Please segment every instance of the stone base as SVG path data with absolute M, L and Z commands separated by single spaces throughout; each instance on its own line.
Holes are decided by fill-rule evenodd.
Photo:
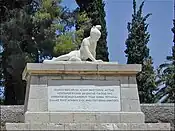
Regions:
M 129 64 L 125 65 L 121 65 L 114 63 L 93 63 L 61 62 L 59 63 L 47 64 L 39 63 L 28 63 L 23 73 L 23 79 L 28 81 L 27 82 L 25 101 L 25 110 L 24 108 L 25 118 L 24 123 L 6 123 L 6 130 L 170 130 L 170 123 L 144 123 L 144 114 L 141 112 L 136 78 L 136 74 L 141 70 L 141 65 Z M 58 95 L 61 93 L 56 93 L 55 87 L 64 89 L 67 93 L 71 89 L 70 93 L 78 95 L 79 94 L 83 96 L 84 94 L 83 90 L 77 90 L 77 88 L 84 89 L 84 88 L 88 89 L 87 91 L 91 92 L 93 88 L 103 89 L 99 92 L 94 90 L 95 93 L 87 93 L 88 101 L 86 102 L 87 99 L 83 99 L 83 97 L 71 103 L 69 103 L 67 95 Z M 110 102 L 103 99 L 104 105 L 100 99 L 104 98 L 107 99 L 110 97 Z M 117 98 L 116 102 L 110 103 L 114 100 L 111 98 Z M 74 93 L 75 87 L 78 93 Z M 109 88 L 111 92 L 107 92 Z M 66 102 L 60 103 L 65 100 Z M 81 87 L 77 87 L 78 84 Z M 53 103 L 54 100 L 57 103 Z M 52 98 L 57 98 L 56 99 L 50 99 Z M 94 98 L 100 98 L 98 99 L 93 99 Z M 60 98 L 58 96 L 63 96 Z M 61 99 L 61 98 L 67 98 L 65 99 Z
M 67 112 L 26 112 L 25 115 L 25 123 L 144 123 L 145 117 L 143 113 L 141 112 L 115 112 L 111 113 L 101 112 L 102 113 L 96 112 L 97 113 L 89 112 L 84 113 L 82 112 L 73 112 L 75 113 Z
M 62 124 L 56 123 L 38 123 L 34 124 L 24 123 L 6 123 L 6 129 L 7 131 L 10 130 L 160 130 L 166 130 L 166 131 L 170 130 L 170 124 L 168 123 L 66 123 Z

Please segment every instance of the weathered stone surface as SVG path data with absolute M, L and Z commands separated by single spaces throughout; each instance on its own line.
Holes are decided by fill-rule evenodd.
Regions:
M 41 123 L 45 122 L 43 123 L 144 123 L 144 114 L 141 112 L 119 112 L 107 113 L 103 112 L 99 113 L 94 113 L 88 112 L 90 113 L 77 113 L 51 112 L 27 112 L 25 115 L 25 122 L 29 122 L 33 123 L 34 122 Z
M 29 130 L 30 128 L 30 124 L 28 123 L 6 123 L 6 130 Z
M 81 75 L 81 79 L 84 80 L 105 80 L 106 79 L 105 76 L 95 75 Z
M 141 65 L 135 64 L 123 64 L 125 65 L 117 64 L 112 62 L 96 63 L 83 63 L 71 62 L 71 65 L 70 62 L 60 62 L 62 63 L 52 64 L 34 63 L 27 63 L 27 64 L 24 71 L 23 72 L 23 78 L 24 80 L 28 80 L 29 76 L 29 74 L 32 76 L 37 74 L 36 78 L 37 77 L 43 75 L 49 74 L 50 75 L 60 75 L 67 74 L 78 75 L 82 74 L 87 75 L 98 75 L 109 76 L 109 74 L 113 76 L 127 75 L 132 76 L 136 74 L 140 71 L 141 71 Z M 31 83 L 36 83 L 39 81 L 37 80 L 38 81 L 34 81 Z
M 139 100 L 131 99 L 122 99 L 121 102 L 122 107 L 121 105 L 122 108 L 120 109 L 124 112 L 140 112 L 140 105 Z
M 80 75 L 62 75 L 62 79 L 65 80 L 81 80 L 82 79 Z
M 135 65 L 131 64 L 127 64 L 125 65 L 113 63 L 111 62 L 112 63 L 105 64 L 101 63 L 97 64 L 98 68 L 98 71 L 131 71 L 129 70 L 136 71 L 141 71 L 141 66 L 138 64 L 133 64 Z
M 137 88 L 121 88 L 121 98 L 128 99 L 138 99 L 139 98 L 138 93 L 138 92 Z M 139 104 L 139 106 L 140 106 L 140 105 Z
M 71 64 L 65 64 L 64 66 L 66 71 L 78 71 L 76 70 L 83 71 L 97 71 L 97 65 L 93 64 L 84 63 L 80 64 L 73 63 Z
M 31 63 L 27 64 L 23 74 L 23 79 L 27 80 L 28 85 L 27 88 L 27 98 L 25 102 L 25 112 L 27 108 L 28 109 L 24 116 L 25 120 L 19 124 L 15 123 L 13 124 L 7 123 L 6 125 L 8 130 L 12 129 L 21 130 L 89 130 L 145 130 L 149 129 L 160 130 L 169 130 L 170 125 L 166 122 L 153 124 L 154 123 L 145 124 L 145 115 L 141 112 L 140 105 L 138 97 L 137 86 L 135 76 L 141 69 L 141 65 L 128 64 L 124 65 L 120 65 L 115 63 L 92 63 L 94 62 L 86 63 L 72 63 L 62 62 L 55 64 L 35 64 Z M 82 91 L 94 91 L 94 89 L 88 89 L 84 86 L 90 85 L 95 87 L 93 88 L 108 88 L 104 91 L 111 91 L 105 93 L 100 90 L 96 94 L 99 95 L 94 97 L 92 92 L 90 97 L 89 95 L 87 103 L 83 103 L 83 108 L 74 102 L 69 104 L 65 106 L 65 103 L 61 104 L 60 105 L 61 101 L 67 101 L 66 103 L 73 101 L 77 101 L 77 99 L 73 99 L 75 97 L 71 97 L 72 99 L 57 99 L 58 97 L 65 98 L 69 98 L 67 97 L 61 96 L 59 90 L 52 89 L 51 87 L 55 86 L 59 86 L 60 90 L 69 91 L 73 84 L 74 88 L 80 88 L 76 85 L 83 85 Z M 115 103 L 109 105 L 105 104 L 98 105 L 97 103 L 92 104 L 92 108 L 97 110 L 89 110 L 90 108 L 85 104 L 88 104 L 89 98 L 98 98 L 99 102 L 102 101 L 101 98 L 114 98 L 118 96 L 119 100 L 110 99 L 110 101 L 120 101 L 119 105 Z M 54 110 L 50 110 L 49 101 L 60 101 L 58 105 L 55 103 L 50 104 L 55 106 Z M 117 89 L 114 86 L 120 87 L 116 94 L 112 97 L 113 92 L 112 91 Z M 76 89 L 76 93 L 70 92 L 72 94 L 83 94 L 77 89 Z M 54 80 L 51 78 L 59 76 L 59 79 Z M 75 106 L 67 110 L 70 104 Z M 114 110 L 114 107 L 122 107 L 118 110 Z M 84 100 L 78 98 L 78 102 L 83 102 Z M 116 89 L 109 89 L 108 86 L 111 86 Z M 104 97 L 100 94 L 109 94 Z M 104 110 L 98 110 L 99 107 Z M 88 77 L 92 75 L 92 79 Z M 47 99 L 49 98 L 57 98 L 55 99 Z M 40 96 L 41 93 L 44 96 Z M 98 79 L 100 77 L 103 79 Z M 95 102 L 97 100 L 92 100 Z M 51 91 L 47 89 L 51 89 Z
M 47 123 L 39 123 L 41 124 L 35 123 L 31 123 L 33 124 L 28 124 L 30 125 L 29 130 L 34 130 L 32 131 L 39 130 L 46 130 L 47 128 Z
M 24 122 L 24 106 L 22 105 L 16 105 L 2 106 L 1 104 L 0 109 L 0 114 L 1 112 L 0 117 L 0 121 L 3 122 Z
M 59 130 L 57 129 L 61 130 L 64 130 L 64 125 L 59 123 L 49 123 L 48 125 L 47 123 L 47 128 L 44 130 Z
M 145 122 L 150 123 L 161 123 L 165 122 L 167 123 L 171 123 L 171 127 L 173 127 L 173 123 L 175 123 L 174 114 L 175 114 L 174 109 L 174 105 L 173 103 L 171 104 L 141 104 L 141 109 L 145 115 Z M 0 106 L 1 114 L 0 116 L 2 124 L 6 122 L 24 122 L 24 115 L 23 110 L 24 106 L 22 105 L 14 105 L 12 106 Z
M 96 115 L 96 123 L 120 123 L 120 114 L 118 113 L 96 113 L 95 117 Z
M 146 130 L 144 131 L 149 130 L 169 130 L 170 128 L 170 124 L 166 123 L 157 123 L 159 124 L 153 123 L 144 123 L 146 124 L 140 123 L 97 123 L 67 123 L 63 124 L 49 123 L 35 123 L 31 124 L 25 123 L 26 124 L 12 123 L 7 123 L 6 125 L 6 129 L 9 130 Z
M 39 112 L 39 111 L 43 112 L 44 111 L 48 111 L 48 101 L 47 103 L 48 99 L 30 99 L 29 98 L 28 103 L 27 111 L 35 112 Z
M 35 86 L 39 85 L 39 76 L 37 74 L 36 76 L 32 76 L 30 77 L 30 81 L 27 83 L 30 83 L 30 87 L 31 85 Z
M 32 85 L 31 84 L 30 89 L 29 99 L 48 99 L 47 94 L 47 86 L 43 86 L 35 85 L 36 86 Z
M 74 124 L 75 123 L 95 123 L 96 121 L 96 114 L 94 113 L 73 113 Z
M 73 114 L 71 113 L 62 113 L 58 112 L 60 113 L 56 112 L 51 112 L 49 113 L 50 117 L 49 115 L 50 119 L 49 122 L 52 123 L 73 123 Z
M 143 113 L 144 111 L 144 113 L 146 117 L 145 116 L 145 121 L 148 123 L 171 123 L 171 127 L 173 131 L 174 130 L 175 122 L 175 105 L 172 103 L 167 104 L 169 103 L 165 104 L 141 104 L 141 109 Z
M 121 111 L 120 118 L 120 122 L 123 123 L 144 123 L 145 119 L 145 117 L 143 113 L 141 112 L 124 112 L 122 113 Z
M 41 123 L 45 123 L 49 122 L 49 112 L 45 113 L 47 112 L 26 112 L 25 115 L 25 122 L 28 123 L 36 123 L 34 122 Z
M 150 131 L 155 130 L 159 130 L 157 129 L 162 130 L 170 130 L 170 124 L 168 123 L 147 123 L 147 130 L 152 130 Z
M 144 114 L 141 112 L 110 112 L 112 113 L 102 112 L 97 113 L 87 112 L 76 113 L 66 112 L 27 112 L 25 115 L 25 122 L 29 122 L 34 123 L 32 122 L 41 123 L 62 123 L 128 123 L 144 123 Z

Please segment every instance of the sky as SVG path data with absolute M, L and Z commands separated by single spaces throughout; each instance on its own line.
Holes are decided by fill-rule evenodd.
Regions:
M 150 50 L 150 54 L 153 58 L 154 66 L 156 67 L 160 64 L 164 62 L 166 58 L 166 56 L 171 54 L 171 47 L 173 44 L 172 40 L 173 36 L 171 29 L 173 26 L 172 22 L 173 16 L 173 0 L 146 0 L 143 9 L 143 15 L 145 15 L 149 13 L 153 13 L 152 14 L 147 20 L 148 25 L 149 24 L 148 30 L 151 36 L 149 41 L 148 46 Z M 126 63 L 126 59 L 124 51 L 126 48 L 125 44 L 125 40 L 127 39 L 128 34 L 127 29 L 127 25 L 128 21 L 131 21 L 131 13 L 133 12 L 132 7 L 132 0 L 106 0 L 106 4 L 105 8 L 106 12 L 106 18 L 108 35 L 107 40 L 109 51 L 110 56 L 109 57 L 111 61 L 119 61 L 119 63 Z M 138 8 L 140 3 L 141 5 L 142 0 L 137 0 L 137 6 Z
M 173 41 L 173 35 L 171 31 L 171 29 L 173 26 L 172 19 L 173 21 L 173 0 L 145 0 L 145 4 L 143 8 L 143 15 L 145 15 L 149 13 L 153 13 L 152 14 L 146 21 L 149 25 L 148 30 L 151 36 L 149 41 L 148 46 L 150 50 L 150 55 L 152 56 L 154 64 L 154 67 L 156 67 L 162 63 L 166 61 L 166 56 L 171 55 L 171 48 L 173 44 L 172 39 Z M 120 64 L 124 64 L 126 63 L 126 59 L 124 51 L 126 48 L 125 44 L 125 40 L 127 39 L 128 34 L 127 27 L 127 23 L 131 21 L 133 9 L 132 11 L 132 0 L 105 0 L 105 4 L 106 18 L 108 36 L 107 37 L 107 43 L 110 61 L 116 61 L 120 63 Z M 67 6 L 71 10 L 76 8 L 77 6 L 75 0 L 63 0 L 63 5 Z M 137 8 L 141 4 L 142 0 L 136 0 L 137 2 Z

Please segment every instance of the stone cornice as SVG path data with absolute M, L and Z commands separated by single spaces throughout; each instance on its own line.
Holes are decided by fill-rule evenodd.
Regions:
M 23 72 L 22 76 L 24 80 L 27 80 L 27 77 L 31 75 L 59 75 L 63 74 L 76 75 L 97 75 L 116 76 L 127 75 L 131 76 L 135 75 L 139 72 L 141 71 L 141 65 L 137 64 L 119 64 L 111 62 L 98 63 L 86 62 L 70 62 L 64 61 L 66 62 L 59 62 L 50 64 L 36 63 L 27 63 L 27 64 Z

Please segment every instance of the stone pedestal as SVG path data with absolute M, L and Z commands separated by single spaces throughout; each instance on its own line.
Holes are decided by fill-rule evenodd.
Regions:
M 144 123 L 144 115 L 141 111 L 136 80 L 136 74 L 141 70 L 141 66 L 133 64 L 121 65 L 114 63 L 93 63 L 81 62 L 82 63 L 75 62 L 59 62 L 51 64 L 40 64 L 28 63 L 23 73 L 23 77 L 27 82 L 25 102 L 25 119 L 24 123 L 6 123 L 6 129 L 9 130 L 170 130 L 170 123 Z

